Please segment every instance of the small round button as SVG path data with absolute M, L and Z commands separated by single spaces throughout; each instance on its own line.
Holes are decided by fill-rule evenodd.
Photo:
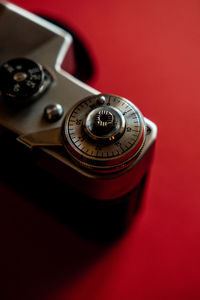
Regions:
M 104 105 L 106 103 L 106 99 L 105 96 L 101 95 L 103 96 L 98 97 L 96 103 L 98 105 Z
M 22 81 L 26 80 L 27 76 L 27 74 L 23 72 L 18 72 L 14 74 L 13 79 L 18 82 L 22 82 Z
M 62 116 L 64 111 L 62 106 L 59 104 L 51 104 L 47 106 L 46 106 L 44 110 L 44 117 L 47 121 L 51 122 L 55 122 L 59 120 Z
M 45 77 L 44 71 L 41 65 L 29 59 L 25 58 L 17 58 L 10 60 L 1 65 L 0 70 L 0 89 L 3 95 L 9 98 L 16 99 L 17 102 L 24 102 L 24 100 L 32 98 L 38 92 L 44 81 L 44 75 Z

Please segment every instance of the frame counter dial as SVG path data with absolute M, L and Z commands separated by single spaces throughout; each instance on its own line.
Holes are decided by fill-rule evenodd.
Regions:
M 132 102 L 124 98 L 118 96 L 107 94 L 100 94 L 98 95 L 90 96 L 82 100 L 75 105 L 67 115 L 65 119 L 63 128 L 64 144 L 69 154 L 79 164 L 94 171 L 105 172 L 112 172 L 127 167 L 130 163 L 134 161 L 140 152 L 145 142 L 145 125 L 143 117 L 141 113 Z
M 0 67 L 0 89 L 3 96 L 11 100 L 11 103 L 19 103 L 23 104 L 28 103 L 42 95 L 45 90 L 49 87 L 52 80 L 50 74 L 39 64 L 34 61 L 27 58 L 15 58 L 3 63 Z

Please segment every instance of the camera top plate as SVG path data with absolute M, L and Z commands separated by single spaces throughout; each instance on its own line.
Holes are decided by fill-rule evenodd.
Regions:
M 44 121 L 42 117 L 44 109 L 48 104 L 56 102 L 60 103 L 64 108 L 65 114 L 77 100 L 92 94 L 97 93 L 97 91 L 75 78 L 60 68 L 64 58 L 71 54 L 73 41 L 71 35 L 62 29 L 45 20 L 10 3 L 0 3 L 0 46 L 0 65 L 8 60 L 20 57 L 24 57 L 32 60 L 44 66 L 50 73 L 54 79 L 54 81 L 50 89 L 45 93 L 41 99 L 32 103 L 31 106 L 21 107 L 14 107 L 10 105 L 0 97 L 0 125 L 10 130 L 18 135 L 44 130 L 61 126 L 62 121 L 52 124 Z
M 10 3 L 0 3 L 0 49 L 0 63 L 1 65 L 8 61 L 18 58 L 23 58 L 34 61 L 36 64 L 40 65 L 49 73 L 52 78 L 52 84 L 39 99 L 26 105 L 12 105 L 1 93 L 0 98 L 0 126 L 14 133 L 17 139 L 28 147 L 39 146 L 40 152 L 39 160 L 41 165 L 81 191 L 95 198 L 104 199 L 113 199 L 122 196 L 135 187 L 140 181 L 148 169 L 151 161 L 152 154 L 151 147 L 154 143 L 157 133 L 157 128 L 155 124 L 146 118 L 144 118 L 145 126 L 145 142 L 137 158 L 125 169 L 120 170 L 108 174 L 94 173 L 71 160 L 67 154 L 63 145 L 62 132 L 62 125 L 67 114 L 76 103 L 90 96 L 99 94 L 99 92 L 86 84 L 77 79 L 61 68 L 64 59 L 67 59 L 70 65 L 76 64 L 73 60 L 73 40 L 71 35 L 57 26 L 45 20 Z M 44 116 L 44 112 L 50 104 L 57 104 L 61 105 L 64 111 L 56 122 L 48 122 Z M 24 74 L 15 74 L 15 80 L 23 80 Z M 97 117 L 101 118 L 102 112 L 98 112 Z M 97 195 L 96 190 L 102 191 Z M 53 146 L 61 146 L 63 147 L 51 147 Z M 115 113 L 112 110 L 111 115 Z

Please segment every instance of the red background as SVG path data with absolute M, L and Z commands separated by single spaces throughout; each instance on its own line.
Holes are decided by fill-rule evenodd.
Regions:
M 200 239 L 199 164 L 200 56 L 200 2 L 196 0 L 139 0 L 134 1 L 104 0 L 98 1 L 80 0 L 66 1 L 16 0 L 15 3 L 31 11 L 43 13 L 64 20 L 78 32 L 89 48 L 96 67 L 96 75 L 90 84 L 101 92 L 117 94 L 132 100 L 140 108 L 144 115 L 154 121 L 159 128 L 155 156 L 147 191 L 141 209 L 129 231 L 117 242 L 107 248 L 85 240 L 32 205 L 1 183 L 0 188 L 7 196 L 0 209 L 1 259 L 2 287 L 3 299 L 100 300 L 131 300 L 200 299 Z

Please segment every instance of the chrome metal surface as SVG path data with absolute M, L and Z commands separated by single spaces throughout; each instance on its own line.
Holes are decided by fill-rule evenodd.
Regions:
M 96 108 L 91 110 L 88 114 L 83 121 L 83 128 L 86 134 L 93 139 L 97 143 L 109 144 L 114 142 L 124 133 L 125 127 L 125 119 L 122 113 L 117 109 L 113 107 L 106 107 L 106 103 L 105 102 L 105 106 L 96 107 Z
M 96 114 L 95 117 L 95 123 L 96 127 L 100 129 L 101 131 L 105 132 L 114 126 L 114 117 L 113 113 L 107 110 L 101 108 Z
M 84 99 L 72 108 L 65 119 L 64 128 L 64 139 L 68 153 L 82 165 L 91 169 L 115 171 L 120 168 L 125 168 L 140 152 L 144 144 L 145 138 L 145 126 L 143 116 L 135 105 L 126 99 L 118 96 L 107 94 L 102 95 L 91 96 Z M 107 129 L 108 125 L 100 125 L 96 128 L 97 123 L 96 119 L 99 118 L 99 114 L 105 116 L 109 116 L 109 112 L 111 117 L 111 127 Z M 103 106 L 97 106 L 98 99 L 103 96 L 106 100 Z
M 54 128 L 50 130 L 41 131 L 33 133 L 26 135 L 19 136 L 17 140 L 25 145 L 29 148 L 40 147 L 50 147 L 54 146 L 55 147 L 62 146 L 63 144 L 60 132 L 60 128 Z
M 108 97 L 105 95 L 97 96 L 92 108 L 87 107 L 87 100 L 82 108 L 76 125 L 74 127 L 76 135 L 82 138 L 86 133 L 79 124 L 79 120 L 84 123 L 89 112 L 97 106 L 104 106 L 110 103 L 121 118 L 120 135 L 111 135 L 111 128 L 105 133 L 94 133 L 99 139 L 103 135 L 110 134 L 111 142 L 102 146 L 104 151 L 95 149 L 97 140 L 91 138 L 83 141 L 80 139 L 81 144 L 89 149 L 87 155 L 84 149 L 76 144 L 70 131 L 70 123 L 73 119 L 73 113 L 82 104 L 84 99 L 90 96 L 99 95 L 98 91 L 78 80 L 61 68 L 64 58 L 71 57 L 73 42 L 71 35 L 49 22 L 10 3 L 0 3 L 0 64 L 17 57 L 24 57 L 30 59 L 43 66 L 44 70 L 50 73 L 53 79 L 53 83 L 40 99 L 22 107 L 14 107 L 6 102 L 0 92 L 0 126 L 14 133 L 18 141 L 31 148 L 39 147 L 42 154 L 38 159 L 39 164 L 82 192 L 92 197 L 106 200 L 116 198 L 125 194 L 135 187 L 149 168 L 152 156 L 152 150 L 157 134 L 157 128 L 155 124 L 142 116 L 135 106 L 129 101 L 117 96 Z M 51 101 L 59 103 L 67 114 L 66 118 L 62 117 L 56 122 L 48 122 L 43 118 L 44 109 L 49 105 Z M 92 167 L 95 160 L 99 168 L 113 169 L 113 166 L 117 166 L 117 172 L 108 173 L 94 172 Z M 62 128 L 65 128 L 65 143 L 61 137 Z M 135 114 L 135 119 L 129 117 L 133 109 Z M 17 81 L 24 76 L 18 74 Z M 108 111 L 116 118 L 114 111 Z M 90 168 L 84 168 L 85 164 L 89 164 Z M 124 127 L 123 118 L 127 120 Z M 132 138 L 134 129 L 136 136 Z M 149 130 L 146 134 L 146 126 Z M 124 168 L 124 161 L 127 167 Z M 67 154 L 64 147 L 68 150 Z M 76 164 L 72 158 L 75 158 Z
M 44 116 L 45 120 L 49 121 L 50 122 L 55 122 L 59 120 L 62 116 L 64 112 L 63 108 L 60 104 L 56 103 L 57 104 L 51 104 L 46 106 L 44 110 Z
M 101 95 L 101 96 L 97 98 L 97 105 L 101 105 L 105 104 L 106 100 L 105 96 Z
M 42 97 L 39 101 L 35 101 L 29 106 L 19 109 L 13 108 L 9 105 L 0 97 L 0 126 L 7 128 L 18 135 L 30 133 L 36 131 L 46 130 L 50 128 L 61 126 L 62 122 L 62 118 L 56 123 L 48 124 L 46 121 L 42 122 L 44 108 L 51 103 L 48 101 L 55 101 L 62 105 L 66 112 L 79 100 L 87 96 L 98 92 L 75 78 L 68 73 L 61 69 L 61 65 L 64 59 L 70 53 L 73 42 L 72 38 L 70 34 L 49 22 L 17 6 L 10 3 L 0 3 L 0 64 L 17 57 L 24 57 L 32 60 L 46 68 L 54 78 L 54 82 L 51 87 Z

